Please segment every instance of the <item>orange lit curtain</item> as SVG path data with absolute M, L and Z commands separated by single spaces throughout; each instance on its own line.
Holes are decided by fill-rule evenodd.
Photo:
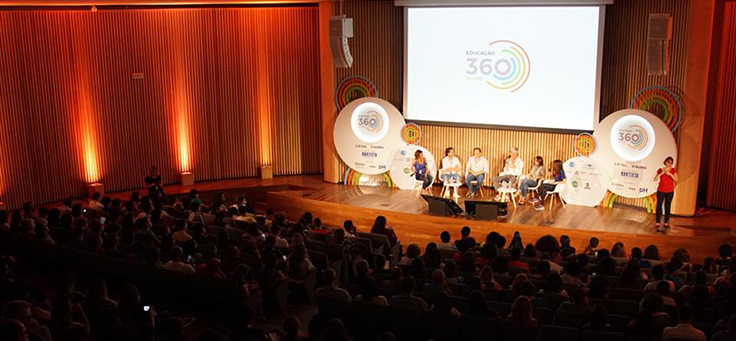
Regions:
M 158 164 L 166 183 L 177 182 L 180 171 L 193 170 L 197 181 L 254 176 L 265 159 L 270 159 L 276 174 L 308 174 L 321 172 L 320 138 L 318 46 L 312 43 L 317 35 L 317 7 L 311 6 L 291 7 L 142 9 L 86 11 L 0 11 L 0 150 L 0 200 L 16 208 L 24 201 L 47 202 L 84 193 L 84 183 L 101 180 L 108 191 L 141 187 L 148 165 Z M 267 42 L 259 42 L 256 32 L 267 32 Z M 143 73 L 143 79 L 133 79 L 133 73 Z

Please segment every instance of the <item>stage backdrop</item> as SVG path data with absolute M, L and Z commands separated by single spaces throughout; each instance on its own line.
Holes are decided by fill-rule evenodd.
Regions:
M 319 99 L 318 11 L 315 5 L 282 7 L 180 8 L 79 11 L 74 10 L 0 11 L 0 176 L 0 200 L 15 208 L 27 200 L 42 203 L 84 193 L 84 183 L 92 181 L 103 181 L 108 191 L 142 187 L 143 177 L 150 164 L 158 164 L 165 183 L 178 183 L 181 170 L 193 170 L 197 181 L 256 176 L 261 165 L 272 165 L 275 174 L 321 173 L 322 168 Z
M 683 88 L 687 49 L 686 42 L 688 26 L 689 0 L 616 0 L 613 5 L 606 6 L 606 18 L 603 59 L 601 99 L 601 119 L 617 110 L 628 108 L 629 100 L 643 87 L 653 85 Z M 334 75 L 336 84 L 346 77 L 357 74 L 370 79 L 376 86 L 380 98 L 387 100 L 398 108 L 402 108 L 403 48 L 403 8 L 395 6 L 393 1 L 350 1 L 344 3 L 344 14 L 354 19 L 354 38 L 350 39 L 350 50 L 355 59 L 353 67 L 348 69 L 335 69 Z M 533 156 L 542 155 L 547 163 L 554 159 L 565 160 L 575 156 L 572 146 L 575 134 L 545 133 L 427 125 L 421 125 L 424 134 L 420 144 L 430 150 L 438 158 L 442 158 L 446 146 L 454 146 L 464 163 L 476 145 L 483 149 L 494 172 L 500 171 L 502 158 L 510 146 L 518 146 L 525 161 L 527 170 Z M 671 43 L 671 63 L 669 76 L 648 76 L 645 69 L 647 20 L 649 13 L 670 13 L 673 17 L 673 39 Z M 616 202 L 645 207 L 644 200 L 621 198 Z M 337 174 L 344 174 L 347 167 L 341 163 Z M 338 13 L 339 4 L 334 3 L 333 12 Z M 340 181 L 336 178 L 328 181 Z

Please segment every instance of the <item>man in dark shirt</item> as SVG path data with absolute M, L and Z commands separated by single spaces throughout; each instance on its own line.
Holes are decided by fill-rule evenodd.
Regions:
M 390 301 L 390 305 L 393 306 L 402 308 L 413 309 L 424 311 L 428 310 L 428 307 L 426 303 L 422 298 L 414 296 L 413 293 L 415 286 L 415 281 L 413 276 L 408 276 L 402 279 L 401 285 L 402 293 L 399 295 L 393 296 Z

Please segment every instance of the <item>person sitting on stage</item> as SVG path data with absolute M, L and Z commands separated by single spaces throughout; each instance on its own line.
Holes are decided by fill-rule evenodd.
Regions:
M 482 152 L 480 148 L 476 147 L 473 151 L 473 155 L 468 160 L 466 164 L 466 172 L 465 183 L 469 190 L 468 197 L 473 197 L 482 186 L 489 167 L 488 160 L 482 156 Z M 472 184 L 473 181 L 477 181 L 475 185 Z
M 499 175 L 492 178 L 492 184 L 494 189 L 498 190 L 501 182 L 506 182 L 510 184 L 515 183 L 517 179 L 521 174 L 523 170 L 524 166 L 524 162 L 518 156 L 518 147 L 512 147 L 509 151 L 508 157 L 505 162 L 505 165 L 502 172 Z M 500 200 L 500 195 L 497 195 L 496 200 Z
M 445 152 L 445 156 L 442 160 L 441 165 L 441 177 L 444 183 L 458 183 L 460 180 L 461 163 L 458 157 L 456 157 L 454 152 L 454 148 L 448 147 Z M 459 194 L 457 193 L 458 187 L 455 187 L 454 197 L 459 197 Z
M 564 183 L 566 178 L 565 173 L 562 166 L 563 165 L 561 160 L 554 160 L 552 166 L 552 177 L 554 181 L 550 183 L 542 183 L 540 190 L 540 201 L 534 208 L 537 210 L 544 210 L 544 201 L 546 196 L 549 191 L 554 191 L 557 185 Z
M 422 189 L 425 190 L 432 185 L 433 179 L 431 174 L 429 174 L 429 170 L 427 160 L 423 155 L 423 152 L 420 150 L 416 150 L 414 154 L 415 157 L 412 161 L 412 174 L 418 182 L 423 180 Z
M 518 205 L 524 205 L 526 200 L 529 188 L 537 186 L 538 182 L 545 178 L 544 162 L 542 156 L 536 156 L 532 168 L 527 177 L 520 181 L 519 188 L 521 192 L 521 198 Z M 531 199 L 535 201 L 538 199 Z

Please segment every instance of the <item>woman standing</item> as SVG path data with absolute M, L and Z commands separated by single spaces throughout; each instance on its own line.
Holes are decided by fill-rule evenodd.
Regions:
M 415 150 L 415 157 L 412 161 L 412 168 L 415 179 L 419 181 L 423 181 L 422 188 L 424 191 L 432 184 L 433 180 L 432 176 L 429 172 L 429 170 L 426 158 L 423 157 L 423 152 L 420 150 Z
M 537 186 L 538 182 L 542 180 L 545 176 L 544 163 L 542 156 L 536 156 L 533 165 L 529 174 L 520 183 L 519 187 L 521 191 L 521 198 L 519 202 L 520 205 L 524 205 L 528 192 L 528 188 Z
M 673 198 L 675 185 L 678 180 L 676 170 L 673 166 L 674 160 L 670 155 L 664 161 L 664 168 L 659 168 L 654 177 L 654 181 L 659 181 L 657 192 L 656 225 L 657 232 L 663 232 L 670 228 L 669 221 L 670 217 L 671 205 Z M 664 205 L 664 225 L 662 228 L 661 224 L 662 208 Z
M 540 187 L 540 202 L 533 209 L 540 210 L 544 210 L 544 202 L 547 192 L 554 191 L 557 185 L 565 183 L 566 176 L 563 168 L 563 164 L 561 160 L 554 160 L 552 166 L 552 174 L 553 182 L 548 183 L 548 182 L 543 183 Z

